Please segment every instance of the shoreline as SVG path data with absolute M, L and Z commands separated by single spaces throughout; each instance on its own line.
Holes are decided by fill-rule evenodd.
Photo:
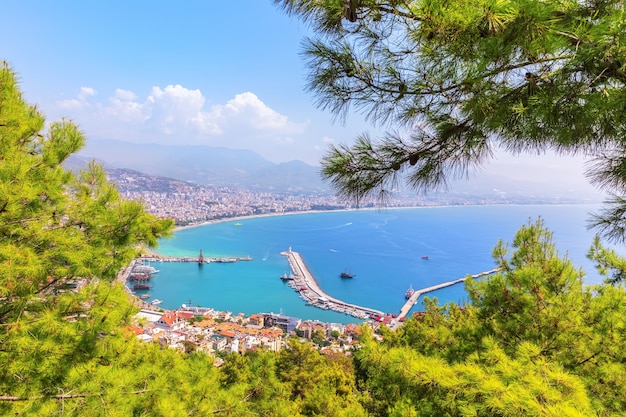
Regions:
M 360 210 L 370 210 L 374 208 L 366 208 L 362 209 L 347 209 L 325 210 L 311 210 L 295 211 L 279 213 L 272 213 L 254 214 L 209 220 L 200 223 L 182 226 L 175 226 L 174 232 L 181 230 L 189 229 L 204 226 L 232 221 L 270 217 L 276 217 L 292 215 L 305 214 L 326 213 L 351 211 Z M 408 208 L 418 208 L 416 207 L 405 207 Z
M 260 217 L 266 217 L 275 218 L 277 222 L 283 222 L 277 217 L 282 215 L 311 214 L 337 212 L 337 216 L 344 217 L 351 217 L 353 212 L 358 216 L 357 210 L 366 210 L 362 214 L 366 216 L 377 216 L 372 210 L 376 210 L 384 215 L 387 214 L 395 218 L 394 212 L 399 213 L 403 213 L 402 216 L 410 216 L 418 219 L 425 216 L 430 211 L 419 211 L 414 209 L 419 208 L 448 208 L 457 212 L 464 212 L 462 207 L 467 207 L 468 212 L 475 213 L 483 207 L 494 207 L 497 209 L 501 207 L 505 210 L 505 206 L 514 207 L 521 207 L 521 211 L 526 211 L 525 207 L 531 207 L 527 210 L 532 212 L 545 210 L 548 213 L 560 213 L 560 207 L 570 206 L 574 208 L 582 205 L 580 204 L 569 204 L 535 204 L 531 205 L 521 204 L 480 204 L 469 206 L 450 206 L 452 205 L 443 206 L 394 207 L 381 209 L 376 207 L 371 207 L 356 209 L 328 210 L 311 210 L 281 213 L 267 213 L 256 215 L 252 215 L 221 219 L 194 225 L 187 227 L 194 227 L 209 224 L 213 224 L 229 222 L 226 226 L 221 226 L 225 232 L 231 230 L 231 225 L 238 221 L 245 223 L 244 219 L 252 219 Z M 320 221 L 325 221 L 322 219 L 332 219 L 336 216 L 313 216 Z M 395 303 L 389 307 L 384 307 L 383 311 L 395 311 Z M 447 217 L 448 210 L 441 211 L 443 217 Z M 244 225 L 252 227 L 254 221 L 250 221 Z M 291 217 L 290 223 L 296 222 L 300 222 Z M 466 271 L 462 271 L 458 276 L 462 276 Z M 167 246 L 162 249 L 169 248 L 166 242 L 162 242 Z M 198 235 L 202 235 L 205 230 L 203 229 Z M 301 305 L 302 301 L 297 299 L 294 301 L 301 301 L 297 304 Z M 210 233 L 210 229 L 206 229 L 206 233 Z M 261 224 L 268 224 L 265 220 Z M 302 255 L 306 256 L 306 249 Z M 398 212 L 397 209 L 406 209 Z M 371 303 L 365 300 L 366 305 Z M 260 260 L 262 254 L 257 256 Z M 516 212 L 520 209 L 512 209 Z M 233 229 L 239 229 L 233 226 L 232 226 Z M 333 290 L 329 291 L 332 295 Z M 586 203 L 581 206 L 587 206 Z M 289 219 L 283 219 L 286 221 Z M 376 304 L 375 302 L 370 304 Z
M 381 207 L 350 208 L 344 209 L 320 210 L 312 210 L 292 211 L 280 213 L 273 213 L 253 214 L 208 220 L 198 223 L 187 225 L 174 227 L 173 232 L 204 226 L 232 221 L 270 217 L 275 217 L 296 215 L 357 211 L 371 211 L 373 210 L 380 211 L 406 209 L 426 209 L 464 207 L 482 207 L 505 206 L 531 206 L 535 205 L 540 206 L 573 205 L 601 204 L 596 202 L 582 202 L 578 203 L 568 202 L 566 203 L 530 203 L 526 204 L 520 203 L 509 203 L 497 204 L 493 203 L 485 204 L 443 205 L 439 204 L 435 205 L 407 206 Z

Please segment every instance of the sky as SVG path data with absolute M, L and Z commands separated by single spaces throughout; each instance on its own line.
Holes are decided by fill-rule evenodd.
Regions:
M 87 138 L 145 143 L 206 145 L 252 150 L 275 163 L 299 160 L 318 166 L 330 143 L 351 144 L 358 133 L 378 131 L 357 114 L 350 114 L 345 124 L 338 122 L 330 112 L 316 108 L 314 94 L 305 90 L 307 69 L 301 55 L 303 38 L 314 35 L 304 23 L 287 15 L 269 0 L 211 1 L 189 0 L 178 2 L 161 0 L 135 1 L 3 0 L 0 30 L 0 60 L 6 60 L 18 74 L 25 98 L 40 109 L 49 121 L 70 118 L 80 126 Z M 484 168 L 485 172 L 504 173 L 514 179 L 562 181 L 588 188 L 583 172 L 583 161 L 578 158 L 557 158 L 551 155 L 516 157 L 499 153 L 497 158 Z

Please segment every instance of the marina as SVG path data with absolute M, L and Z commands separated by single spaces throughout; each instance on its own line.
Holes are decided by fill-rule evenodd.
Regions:
M 281 254 L 287 257 L 290 266 L 292 270 L 292 275 L 293 279 L 289 281 L 289 285 L 293 287 L 308 304 L 323 309 L 331 309 L 335 311 L 345 313 L 361 319 L 368 319 L 371 315 L 385 316 L 383 312 L 378 310 L 344 302 L 327 294 L 321 289 L 299 253 L 292 251 L 290 247 L 287 252 L 281 252 Z
M 290 248 L 286 251 L 279 254 L 287 257 L 292 273 L 280 275 L 280 279 L 294 289 L 307 304 L 325 310 L 331 310 L 349 315 L 359 319 L 381 318 L 390 315 L 379 310 L 345 302 L 331 296 L 323 291 L 306 265 L 301 255 Z M 146 283 L 159 271 L 145 262 L 185 262 L 202 264 L 207 263 L 228 263 L 253 260 L 250 256 L 242 257 L 223 257 L 209 258 L 203 257 L 201 250 L 198 257 L 175 257 L 159 255 L 151 257 L 144 257 L 132 263 L 126 274 L 127 281 L 132 282 L 132 290 L 146 290 L 153 288 Z M 419 298 L 424 294 L 465 282 L 469 278 L 476 278 L 495 273 L 499 270 L 498 268 L 438 284 L 418 290 L 414 290 L 411 285 L 404 297 L 406 301 L 402 306 L 399 314 L 393 314 L 394 319 L 401 320 L 407 316 Z M 156 299 L 149 303 L 153 306 L 161 304 L 162 300 Z M 143 294 L 138 297 L 144 300 L 150 297 Z M 343 271 L 341 277 L 346 274 L 350 272 Z M 350 277 L 355 276 L 350 273 Z
M 300 253 L 321 288 L 336 299 L 390 313 L 398 313 L 405 302 L 405 294 L 410 287 L 417 290 L 475 273 L 495 268 L 492 257 L 493 245 L 501 238 L 509 238 L 530 217 L 540 214 L 554 231 L 557 243 L 561 249 L 566 249 L 576 264 L 582 266 L 591 277 L 585 280 L 591 284 L 601 282 L 601 278 L 596 278 L 594 266 L 587 260 L 588 243 L 592 238 L 585 227 L 576 228 L 595 205 L 570 206 L 496 206 L 401 209 L 382 212 L 372 211 L 317 213 L 294 216 L 271 216 L 246 220 L 244 227 L 233 227 L 232 221 L 179 230 L 173 238 L 159 242 L 158 253 L 143 257 L 161 272 L 147 284 L 154 285 L 147 293 L 163 301 L 160 308 L 173 309 L 192 298 L 194 305 L 210 306 L 217 309 L 252 314 L 260 312 L 281 312 L 286 315 L 306 319 L 347 323 L 362 320 L 328 309 L 310 308 L 287 283 L 279 278 L 282 274 L 292 275 L 287 259 L 279 253 L 290 247 Z M 459 302 L 468 297 L 462 283 L 437 290 L 423 295 L 437 298 L 438 303 Z M 200 247 L 205 257 L 253 257 L 253 262 L 209 263 L 200 268 L 197 264 Z M 424 296 L 420 296 L 407 317 L 423 309 Z M 345 269 L 356 275 L 353 279 L 341 279 L 339 275 Z M 420 230 L 419 236 L 407 235 L 406 230 Z M 172 257 L 159 261 L 160 254 Z

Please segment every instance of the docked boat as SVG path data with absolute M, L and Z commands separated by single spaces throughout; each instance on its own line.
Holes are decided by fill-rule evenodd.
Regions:
M 154 275 L 158 273 L 160 271 L 155 268 L 149 265 L 138 264 L 140 265 L 135 265 L 132 272 L 134 273 L 141 274 Z
M 139 298 L 144 300 L 150 298 L 150 295 L 148 294 L 142 294 Z
M 141 272 L 133 272 L 129 275 L 128 280 L 131 281 L 146 281 L 150 280 L 153 276 L 149 274 Z
M 135 283 L 133 286 L 133 290 L 147 290 L 151 288 L 153 288 L 149 285 L 144 283 Z
M 406 291 L 405 295 L 405 299 L 409 299 L 414 293 L 415 292 L 411 285 L 409 289 Z
M 284 274 L 280 276 L 280 279 L 284 281 L 293 280 L 294 280 L 295 277 L 293 275 L 289 275 L 286 273 L 284 273 Z
M 149 304 L 154 305 L 158 305 L 162 303 L 162 300 L 158 299 L 156 299 L 150 302 L 152 303 Z
M 354 278 L 352 277 L 356 276 L 349 271 L 348 270 L 341 272 L 340 275 L 341 278 Z

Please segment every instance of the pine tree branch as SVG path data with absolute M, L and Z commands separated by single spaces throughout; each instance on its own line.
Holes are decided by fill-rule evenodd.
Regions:
M 30 401 L 42 399 L 50 399 L 59 400 L 94 397 L 99 396 L 105 395 L 102 393 L 87 393 L 83 394 L 59 394 L 47 396 L 44 395 L 31 397 L 24 397 L 14 396 L 0 395 L 0 401 L 5 402 L 11 402 Z M 121 393 L 118 395 L 137 395 L 146 393 L 152 391 L 148 389 L 144 389 L 142 390 Z

